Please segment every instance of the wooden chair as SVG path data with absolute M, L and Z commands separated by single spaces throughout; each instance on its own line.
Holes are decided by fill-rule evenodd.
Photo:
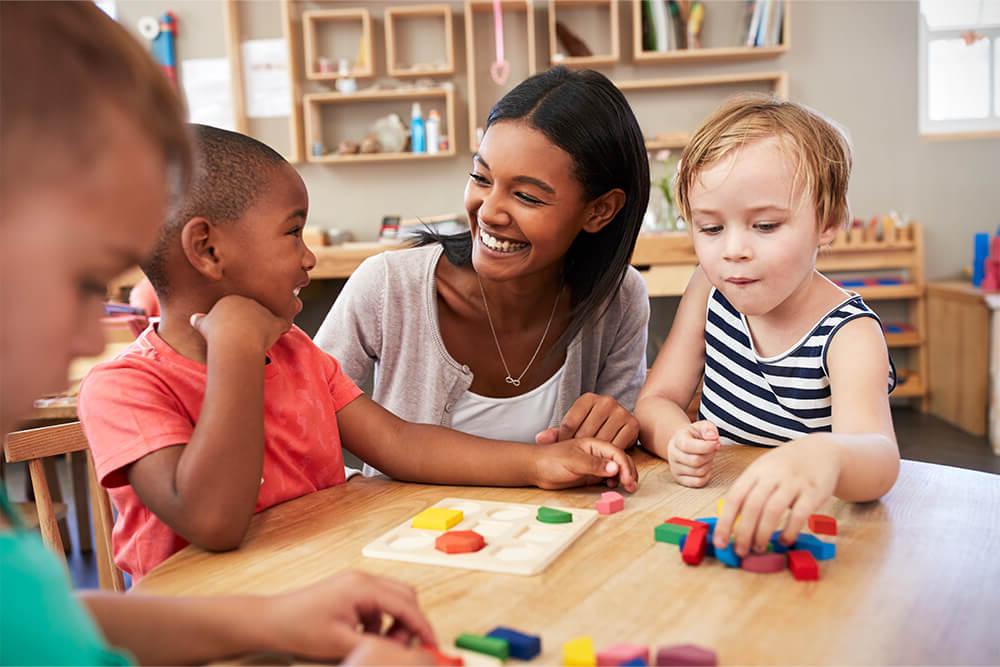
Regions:
M 105 489 L 99 484 L 87 441 L 80 424 L 76 422 L 15 432 L 7 435 L 4 450 L 7 462 L 27 461 L 36 502 L 39 526 L 43 540 L 48 546 L 65 558 L 63 545 L 43 463 L 46 458 L 76 452 L 85 452 L 88 472 L 88 484 L 99 580 L 102 589 L 124 591 L 123 575 L 114 563 L 111 543 L 113 520 L 110 500 Z M 85 508 L 77 505 L 77 513 L 84 512 Z

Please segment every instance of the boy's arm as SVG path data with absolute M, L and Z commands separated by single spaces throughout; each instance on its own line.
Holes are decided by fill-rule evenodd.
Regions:
M 692 424 L 685 411 L 691 401 L 704 371 L 705 345 L 704 341 L 705 317 L 711 285 L 700 268 L 696 268 L 682 298 L 666 340 L 653 366 L 639 395 L 635 412 L 640 424 L 639 439 L 643 447 L 664 459 L 668 458 L 667 445 L 674 433 Z
M 619 477 L 626 490 L 635 490 L 637 478 L 633 462 L 624 452 L 608 443 L 590 439 L 579 439 L 541 446 L 484 439 L 444 427 L 403 421 L 366 396 L 361 395 L 337 412 L 337 420 L 343 446 L 387 475 L 399 480 L 438 484 L 505 486 L 539 486 L 543 488 L 560 488 L 598 482 L 604 479 Z
M 144 504 L 171 529 L 192 543 L 209 550 L 227 550 L 239 546 L 255 510 L 261 479 L 264 451 L 264 374 L 266 351 L 288 326 L 254 301 L 230 295 L 219 301 L 209 314 L 197 320 L 196 327 L 208 343 L 206 390 L 198 421 L 187 445 L 162 448 L 139 459 L 128 470 L 129 481 Z

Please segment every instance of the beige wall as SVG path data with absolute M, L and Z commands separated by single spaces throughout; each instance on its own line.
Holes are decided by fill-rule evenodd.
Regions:
M 930 278 L 956 275 L 970 260 L 972 233 L 996 229 L 1000 220 L 1000 139 L 926 143 L 917 134 L 917 2 L 847 2 L 827 0 L 792 3 L 792 48 L 778 60 L 703 66 L 619 66 L 606 72 L 617 78 L 650 78 L 711 73 L 784 70 L 790 74 L 790 98 L 811 105 L 838 120 L 851 131 L 856 151 L 856 168 L 850 193 L 855 214 L 865 217 L 894 208 L 924 222 L 928 237 L 928 266 Z M 311 192 L 313 225 L 351 229 L 358 239 L 374 239 L 382 215 L 425 216 L 460 210 L 469 162 L 464 104 L 465 77 L 464 34 L 460 3 L 454 3 L 457 73 L 454 80 L 459 91 L 458 157 L 431 162 L 324 166 L 304 165 L 300 168 Z M 119 18 L 130 28 L 139 16 L 172 9 L 180 18 L 179 59 L 224 56 L 222 3 L 215 0 L 118 0 Z M 645 97 L 634 100 L 636 111 L 647 130 L 681 129 L 693 123 L 729 90 L 702 96 Z M 259 0 L 242 4 L 246 38 L 273 37 L 282 34 L 277 0 Z M 732 28 L 742 2 L 722 7 L 710 5 L 705 39 L 710 42 Z M 546 2 L 537 2 L 538 67 L 547 63 Z M 254 129 L 281 150 L 287 148 L 285 128 L 282 122 L 265 121 Z M 385 4 L 344 2 L 344 6 L 368 5 L 376 18 L 376 63 L 383 63 L 381 11 Z M 630 6 L 623 1 L 623 52 L 631 51 Z M 490 40 L 481 49 L 487 59 L 493 46 Z M 507 51 L 519 48 L 508 36 Z M 664 127 L 647 127 L 661 121 Z

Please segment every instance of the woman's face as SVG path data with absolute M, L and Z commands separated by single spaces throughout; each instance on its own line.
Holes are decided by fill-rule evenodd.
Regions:
M 37 397 L 66 389 L 69 363 L 76 357 L 98 355 L 104 348 L 104 338 L 100 324 L 106 283 L 136 263 L 150 250 L 165 216 L 167 197 L 165 166 L 159 152 L 130 122 L 116 118 L 114 130 L 106 133 L 109 138 L 94 162 L 78 170 L 76 179 L 19 185 L 15 176 L 6 176 L 5 190 L 9 193 L 0 204 L 0 381 L 0 425 L 6 433 L 28 411 Z
M 473 240 L 472 262 L 477 272 L 485 278 L 500 280 L 521 277 L 560 265 L 571 244 L 590 219 L 592 206 L 588 203 L 583 187 L 574 174 L 573 161 L 569 154 L 555 145 L 541 132 L 521 122 L 503 121 L 489 127 L 473 160 L 473 167 L 465 192 L 465 204 Z

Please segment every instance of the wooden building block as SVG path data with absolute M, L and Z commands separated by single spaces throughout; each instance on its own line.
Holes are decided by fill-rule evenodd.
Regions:
M 563 665 L 567 667 L 596 667 L 596 658 L 592 638 L 588 636 L 582 636 L 570 640 L 563 645 L 562 653 Z
M 741 558 L 735 553 L 733 543 L 731 540 L 730 543 L 723 549 L 715 548 L 715 557 L 722 562 L 728 567 L 735 568 L 739 568 L 741 565 Z
M 572 522 L 573 518 L 572 513 L 543 506 L 538 508 L 536 516 L 537 521 L 552 524 L 560 524 Z
M 539 636 L 526 634 L 503 626 L 499 626 L 488 633 L 486 636 L 504 640 L 508 642 L 510 657 L 520 660 L 528 661 L 532 660 L 540 654 L 541 650 L 541 639 Z
M 650 652 L 648 646 L 635 645 L 624 643 L 619 643 L 606 648 L 597 653 L 597 663 L 598 667 L 614 667 L 626 665 L 631 663 L 635 664 L 637 660 L 644 664 L 648 664 Z
M 817 561 L 832 560 L 836 555 L 836 545 L 831 543 L 825 542 L 812 535 L 805 533 L 800 533 L 793 548 L 797 550 L 804 550 L 810 552 Z
M 716 653 L 712 650 L 691 644 L 661 647 L 657 652 L 656 665 L 662 667 L 715 667 L 718 663 Z
M 464 553 L 472 553 L 481 550 L 486 544 L 485 538 L 480 534 L 470 530 L 462 530 L 458 531 L 449 531 L 437 537 L 435 544 L 435 548 L 440 551 L 451 554 Z
M 764 554 L 753 554 L 749 555 L 743 559 L 741 565 L 742 569 L 752 572 L 759 573 L 773 573 L 785 570 L 787 565 L 787 556 L 782 553 L 766 553 Z
M 812 554 L 808 551 L 796 550 L 788 551 L 788 566 L 796 580 L 802 581 L 819 580 L 819 575 L 818 565 Z
M 490 637 L 486 637 L 469 633 L 462 633 L 455 639 L 455 645 L 460 648 L 492 656 L 501 660 L 507 660 L 509 656 L 509 645 L 506 640 Z
M 460 657 L 446 654 L 431 646 L 422 646 L 423 650 L 427 651 L 432 656 L 434 663 L 437 667 L 464 667 L 465 661 Z
M 826 515 L 814 514 L 809 517 L 808 522 L 809 529 L 816 534 L 820 534 L 837 536 L 837 522 L 835 518 Z
M 694 566 L 700 565 L 704 557 L 706 549 L 707 532 L 707 527 L 702 527 L 698 528 L 693 528 L 690 533 L 686 536 L 685 544 L 682 550 L 682 559 L 686 564 Z
M 439 530 L 443 531 L 448 530 L 462 521 L 464 516 L 462 510 L 449 509 L 436 507 L 432 507 L 422 511 L 414 517 L 411 524 L 414 529 Z
M 664 523 L 656 526 L 654 530 L 654 537 L 655 541 L 678 545 L 682 537 L 686 536 L 691 529 L 688 527 L 670 523 Z
M 596 507 L 600 514 L 608 515 L 624 510 L 624 498 L 618 492 L 605 492 L 597 502 Z

